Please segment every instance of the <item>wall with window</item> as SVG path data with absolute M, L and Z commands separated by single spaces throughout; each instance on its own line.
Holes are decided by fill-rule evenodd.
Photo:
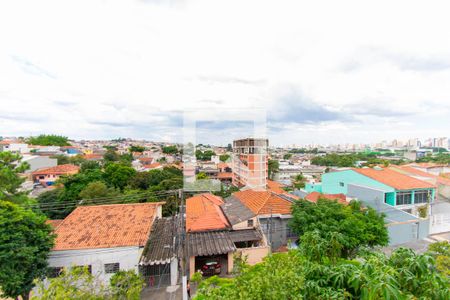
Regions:
M 322 188 L 321 192 L 328 194 L 337 194 L 342 193 L 346 195 L 348 194 L 348 185 L 353 184 L 382 190 L 385 192 L 394 192 L 395 189 L 377 181 L 365 176 L 358 173 L 352 170 L 346 170 L 344 171 L 333 172 L 327 173 L 322 175 Z
M 417 189 L 419 190 L 402 191 L 398 191 L 396 192 L 395 203 L 397 205 L 409 205 L 429 203 L 434 202 L 435 194 L 435 190 L 433 189 Z
M 109 282 L 110 277 L 118 270 L 134 270 L 138 273 L 138 264 L 143 248 L 141 247 L 118 247 L 116 248 L 108 248 L 92 249 L 78 250 L 52 251 L 48 260 L 50 268 L 54 268 L 55 272 L 59 268 L 63 267 L 80 266 L 90 266 L 91 273 L 105 283 Z

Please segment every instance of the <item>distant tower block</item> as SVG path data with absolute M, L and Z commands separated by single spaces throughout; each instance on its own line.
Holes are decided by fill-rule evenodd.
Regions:
M 250 138 L 246 138 L 233 141 L 233 165 L 232 163 L 233 175 L 232 182 L 234 186 L 241 188 L 242 187 L 246 187 L 250 189 L 261 190 L 267 189 L 266 188 L 268 173 L 268 139 Z

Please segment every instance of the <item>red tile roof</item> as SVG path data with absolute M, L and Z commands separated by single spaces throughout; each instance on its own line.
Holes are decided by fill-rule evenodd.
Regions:
M 66 250 L 119 247 L 132 246 L 144 246 L 149 236 L 149 233 L 154 220 L 158 214 L 158 208 L 165 202 L 155 202 L 153 203 L 121 204 L 89 206 L 82 206 L 78 207 L 62 221 L 56 229 L 56 237 L 54 250 Z
M 285 193 L 286 191 L 282 188 L 286 186 L 282 184 L 272 180 L 267 180 L 267 189 L 272 191 L 276 193 Z
M 347 204 L 346 200 L 346 196 L 343 194 L 322 194 L 316 191 L 315 191 L 313 192 L 312 192 L 305 197 L 305 201 L 306 200 L 316 203 L 317 202 L 319 198 L 323 198 L 331 200 L 338 200 L 338 202 L 345 204 Z
M 428 178 L 434 182 L 432 183 L 437 183 L 446 185 L 450 185 L 450 179 L 448 179 L 442 176 L 439 176 L 419 170 L 413 167 L 404 165 L 406 166 L 400 166 L 390 167 L 391 170 L 397 171 L 401 173 L 414 176 L 414 175 Z
M 91 160 L 103 159 L 103 155 L 99 154 L 91 153 L 93 154 L 85 154 L 83 157 L 84 159 Z
M 275 214 L 290 214 L 291 212 L 292 202 L 283 198 L 280 195 L 270 191 L 264 191 L 246 190 L 233 193 L 233 196 L 240 200 L 243 204 L 247 206 L 252 212 L 258 215 Z
M 353 168 L 354 171 L 367 177 L 371 178 L 384 184 L 399 190 L 407 190 L 419 188 L 434 188 L 435 186 L 429 183 L 395 171 L 386 168 L 378 170 L 370 168 L 363 168 L 359 169 Z
M 155 169 L 160 168 L 163 166 L 160 163 L 156 162 L 157 163 L 146 164 L 142 166 L 146 169 Z
M 196 195 L 186 200 L 186 229 L 188 232 L 199 231 L 203 231 L 224 229 L 230 227 L 230 224 L 219 206 L 224 203 L 220 197 L 210 194 L 202 194 Z
M 80 167 L 75 165 L 69 164 L 63 164 L 65 165 L 60 165 L 53 167 L 40 169 L 35 171 L 32 173 L 33 175 L 46 174 L 54 174 L 59 175 L 70 174 L 74 174 L 79 172 Z
M 227 163 L 223 162 L 219 162 L 217 165 L 217 166 L 219 169 L 228 168 L 229 166 Z

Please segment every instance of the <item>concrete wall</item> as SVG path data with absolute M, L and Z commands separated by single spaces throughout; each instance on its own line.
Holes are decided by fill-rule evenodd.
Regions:
M 281 218 L 277 216 L 272 217 L 272 227 L 271 234 L 269 234 L 269 230 L 270 216 L 268 217 L 264 216 L 264 217 L 259 216 L 259 221 L 261 225 L 261 228 L 267 239 L 269 244 L 271 242 L 272 246 L 272 250 L 275 250 L 284 245 L 287 245 L 289 239 L 293 237 L 288 236 L 289 229 L 288 224 L 290 218 Z
M 352 170 L 347 170 L 343 171 L 333 172 L 327 173 L 322 175 L 322 192 L 328 194 L 337 194 L 342 193 L 347 195 L 348 191 L 348 184 L 355 184 L 374 188 L 388 192 L 392 192 L 396 191 L 393 188 L 379 182 L 356 172 Z M 340 184 L 343 183 L 343 185 Z
M 115 248 L 108 248 L 94 249 L 78 250 L 56 251 L 52 251 L 48 260 L 50 267 L 67 267 L 92 265 L 92 274 L 105 282 L 109 282 L 110 277 L 114 274 L 106 274 L 104 271 L 104 264 L 111 263 L 120 263 L 120 270 L 134 270 L 138 273 L 138 264 L 143 248 L 137 247 L 119 247 Z
M 389 245 L 396 245 L 417 240 L 420 240 L 428 236 L 430 228 L 429 227 L 429 219 L 423 219 L 416 217 L 401 210 L 384 203 L 384 192 L 373 188 L 354 185 L 349 184 L 348 189 L 349 197 L 354 197 L 361 201 L 364 205 L 369 206 L 386 215 L 385 219 L 389 235 Z
M 236 253 L 241 253 L 243 256 L 247 256 L 247 262 L 248 264 L 253 265 L 262 262 L 262 261 L 270 252 L 270 250 L 268 246 L 264 246 L 266 247 L 249 248 L 237 249 Z
M 258 226 L 258 222 L 257 217 L 255 217 L 250 219 L 249 219 L 240 223 L 238 223 L 232 226 L 233 230 L 246 229 L 256 228 Z M 253 224 L 255 224 L 251 227 L 248 227 L 248 220 L 253 220 Z
M 26 162 L 30 165 L 30 167 L 26 172 L 26 173 L 30 173 L 35 171 L 39 169 L 52 167 L 57 166 L 57 159 L 52 158 L 45 156 L 33 156 L 29 157 L 24 157 L 21 161 Z

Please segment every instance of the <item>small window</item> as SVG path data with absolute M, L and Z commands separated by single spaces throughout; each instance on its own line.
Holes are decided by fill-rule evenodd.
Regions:
M 344 182 L 339 182 L 339 185 L 342 187 L 344 187 Z
M 114 273 L 118 272 L 120 267 L 119 263 L 109 263 L 104 265 L 105 273 Z
M 252 219 L 247 221 L 247 226 L 249 227 L 253 227 L 254 225 L 254 220 Z
M 61 273 L 63 269 L 63 267 L 49 267 L 48 270 L 48 278 L 54 278 L 58 277 Z

